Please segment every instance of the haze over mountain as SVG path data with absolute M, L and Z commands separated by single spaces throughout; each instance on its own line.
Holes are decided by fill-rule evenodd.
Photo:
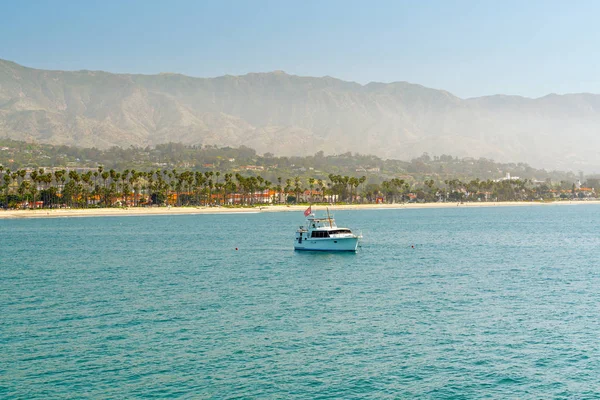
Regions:
M 318 78 L 289 75 L 283 72 L 260 73 L 212 78 L 196 78 L 170 73 L 155 75 L 116 74 L 97 71 L 50 71 L 28 68 L 0 59 L 0 137 L 90 147 L 143 146 L 174 142 L 252 147 L 260 153 L 269 152 L 279 155 L 307 155 L 322 150 L 326 153 L 360 152 L 388 158 L 409 159 L 423 153 L 490 158 L 502 162 L 526 162 L 534 166 L 555 169 L 581 169 L 587 172 L 600 171 L 600 95 L 588 94 L 548 95 L 537 99 L 501 95 L 462 99 L 447 92 L 404 82 L 359 84 L 328 77 Z

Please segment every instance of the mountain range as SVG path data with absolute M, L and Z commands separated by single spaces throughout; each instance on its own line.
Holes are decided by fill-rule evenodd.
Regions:
M 526 162 L 537 167 L 600 172 L 600 95 L 592 94 L 549 95 L 535 99 L 517 96 L 499 95 L 462 99 L 447 92 L 405 82 L 360 84 L 327 77 L 300 77 L 279 71 L 212 78 L 197 78 L 171 73 L 152 75 L 110 73 L 98 71 L 54 71 L 29 68 L 0 59 L 0 136 L 20 140 L 85 147 L 146 146 L 169 142 L 226 146 L 246 146 L 277 155 L 309 155 L 322 150 L 327 154 L 356 152 L 388 158 L 409 159 L 427 152 L 433 155 L 448 154 L 461 157 L 483 157 L 502 162 Z

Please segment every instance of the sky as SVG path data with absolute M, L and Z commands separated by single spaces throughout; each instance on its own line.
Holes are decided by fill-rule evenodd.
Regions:
M 33 68 L 65 70 L 101 70 L 118 73 L 145 73 L 173 72 L 198 77 L 210 77 L 282 70 L 290 74 L 321 77 L 328 76 L 360 83 L 405 81 L 448 91 L 462 98 L 499 94 L 539 97 L 552 93 L 600 93 L 600 44 L 600 1 L 508 0 L 448 1 L 384 1 L 320 0 L 284 1 L 120 0 L 87 1 L 43 0 L 28 1 L 0 0 L 0 57 Z

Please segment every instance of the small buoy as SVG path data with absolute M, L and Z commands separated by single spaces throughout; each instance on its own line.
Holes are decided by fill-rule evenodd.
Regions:
M 411 246 L 414 250 L 415 246 L 414 245 Z
M 235 250 L 237 251 L 238 249 L 236 246 Z

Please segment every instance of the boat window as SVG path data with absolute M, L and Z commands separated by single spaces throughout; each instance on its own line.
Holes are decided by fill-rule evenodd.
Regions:
M 311 237 L 316 238 L 325 238 L 329 237 L 329 236 L 328 232 L 324 231 L 312 231 L 312 233 Z
M 333 230 L 328 233 L 332 234 L 349 234 L 352 232 L 348 229 L 339 229 L 337 230 Z

